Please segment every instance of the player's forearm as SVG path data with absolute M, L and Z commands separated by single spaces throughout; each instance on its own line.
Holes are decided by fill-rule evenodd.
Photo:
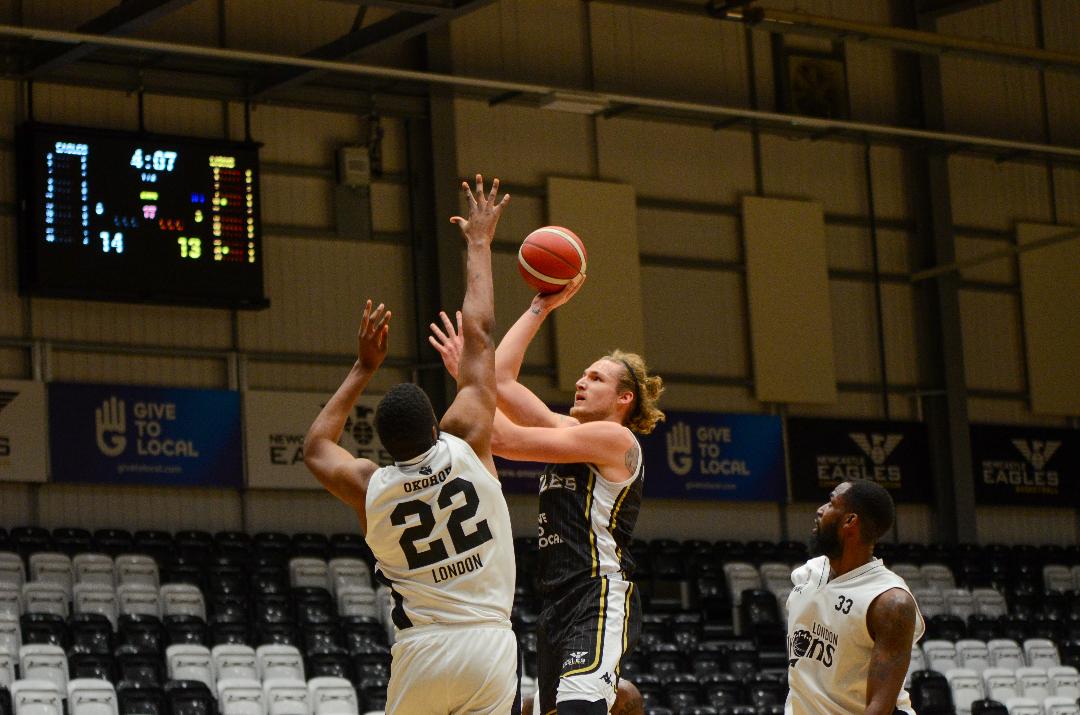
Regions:
M 462 309 L 462 327 L 465 341 L 479 340 L 488 345 L 492 339 L 495 323 L 493 282 L 490 246 L 488 242 L 475 241 L 470 239 L 468 243 L 466 265 L 467 283 Z
M 336 445 L 339 440 L 350 412 L 375 373 L 362 368 L 357 362 L 352 368 L 341 385 L 317 416 L 305 436 L 304 447 L 305 455 L 313 454 L 321 440 L 328 440 Z
M 495 357 L 496 377 L 498 382 L 516 382 L 529 344 L 536 335 L 547 314 L 543 309 L 535 306 L 531 307 L 520 317 L 508 331 L 498 345 Z

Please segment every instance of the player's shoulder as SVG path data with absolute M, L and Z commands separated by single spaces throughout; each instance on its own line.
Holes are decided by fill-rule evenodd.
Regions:
M 791 580 L 794 586 L 800 586 L 819 579 L 822 575 L 830 567 L 826 556 L 822 555 L 810 559 L 800 566 L 794 569 L 791 576 Z

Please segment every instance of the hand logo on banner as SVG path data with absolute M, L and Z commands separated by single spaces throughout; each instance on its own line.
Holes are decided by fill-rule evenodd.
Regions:
M 95 409 L 96 442 L 99 449 L 104 455 L 111 457 L 119 456 L 126 449 L 127 441 L 124 435 L 126 431 L 126 411 L 124 401 L 114 396 L 102 403 L 101 407 Z M 110 441 L 106 442 L 106 437 L 110 437 Z
M 673 473 L 679 476 L 684 476 L 689 473 L 693 465 L 692 450 L 692 434 L 689 425 L 681 421 L 672 425 L 666 435 L 667 457 L 668 466 Z

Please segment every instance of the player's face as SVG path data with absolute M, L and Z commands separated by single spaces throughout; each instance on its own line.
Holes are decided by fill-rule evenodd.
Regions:
M 848 513 L 843 496 L 844 492 L 849 488 L 846 483 L 837 486 L 830 495 L 829 501 L 821 505 L 816 512 L 811 538 L 810 549 L 811 553 L 817 555 L 826 555 L 830 557 L 839 557 L 842 552 L 842 543 L 839 529 Z
M 569 414 L 583 422 L 607 419 L 615 414 L 619 400 L 618 382 L 625 369 L 622 365 L 609 360 L 601 359 L 589 366 L 575 385 L 575 398 Z

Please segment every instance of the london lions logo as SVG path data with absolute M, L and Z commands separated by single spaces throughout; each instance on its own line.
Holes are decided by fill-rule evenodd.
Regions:
M 903 435 L 899 434 L 863 433 L 850 433 L 849 436 L 870 459 L 877 466 L 882 466 L 903 439 Z
M 1061 442 L 1054 440 L 1033 440 L 1015 439 L 1010 441 L 1030 464 L 1038 471 L 1043 471 L 1046 465 L 1061 446 Z
M 800 659 L 807 659 L 819 661 L 824 667 L 829 668 L 833 667 L 835 651 L 838 646 L 838 637 L 836 633 L 814 621 L 811 630 L 801 624 L 796 624 L 789 640 L 789 667 L 795 667 Z

